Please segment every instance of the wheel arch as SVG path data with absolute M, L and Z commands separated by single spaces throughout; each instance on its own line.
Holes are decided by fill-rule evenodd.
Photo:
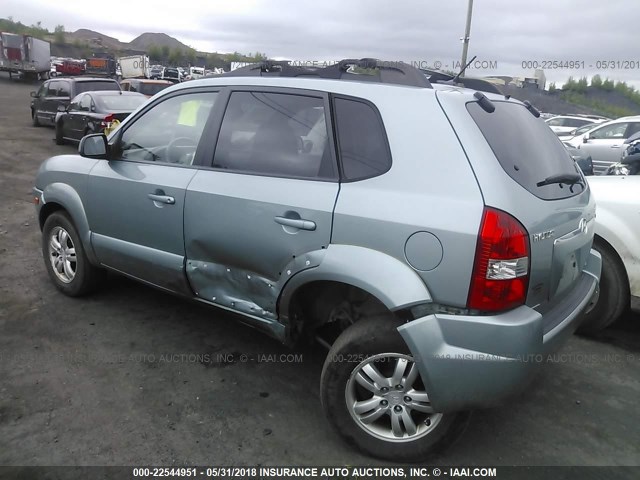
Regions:
M 613 257 L 621 268 L 625 278 L 625 283 L 629 288 L 629 272 L 627 271 L 627 267 L 620 254 L 618 251 L 608 240 L 596 233 L 594 236 L 594 247 L 602 249 L 606 249 L 609 254 Z
M 633 270 L 640 259 L 640 244 L 637 240 L 637 235 L 634 230 L 631 222 L 627 221 L 627 219 L 614 208 L 609 207 L 606 203 L 598 204 L 598 209 L 595 230 L 594 244 L 603 245 L 613 253 L 622 266 L 628 281 L 631 275 L 630 268 Z
M 349 291 L 364 292 L 375 299 L 391 312 L 396 314 L 413 306 L 432 302 L 432 297 L 427 287 L 415 271 L 401 261 L 382 252 L 361 247 L 344 245 L 330 245 L 320 263 L 317 267 L 304 270 L 296 274 L 286 283 L 279 296 L 277 304 L 279 317 L 285 325 L 290 326 L 295 322 L 295 307 L 301 298 L 318 289 L 337 289 L 345 292 Z
M 76 229 L 82 241 L 87 257 L 92 264 L 99 265 L 91 244 L 91 233 L 84 206 L 79 194 L 70 185 L 62 183 L 53 183 L 46 186 L 41 197 L 45 200 L 39 211 L 39 224 L 41 231 L 47 219 L 51 214 L 57 211 L 63 211 L 68 214 Z

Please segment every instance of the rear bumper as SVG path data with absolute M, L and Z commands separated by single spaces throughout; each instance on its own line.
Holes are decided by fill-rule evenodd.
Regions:
M 597 293 L 601 267 L 601 257 L 595 250 L 591 250 L 587 265 L 576 285 L 549 309 L 542 312 L 526 306 L 520 307 L 505 313 L 492 316 L 467 316 L 440 314 L 429 315 L 402 325 L 398 330 L 415 358 L 435 411 L 446 412 L 493 406 L 510 396 L 520 392 L 528 383 L 539 366 L 547 360 L 550 353 L 557 349 L 576 330 L 583 318 L 583 314 Z

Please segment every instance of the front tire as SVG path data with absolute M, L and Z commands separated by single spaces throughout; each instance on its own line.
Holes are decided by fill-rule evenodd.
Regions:
M 586 314 L 584 319 L 577 331 L 581 334 L 588 335 L 594 335 L 607 327 L 620 317 L 630 305 L 630 297 L 629 282 L 622 263 L 615 253 L 608 247 L 601 245 L 595 245 L 596 250 L 602 255 L 602 269 L 599 288 L 600 294 L 597 302 L 593 309 Z
M 66 213 L 62 211 L 56 211 L 47 218 L 43 227 L 42 250 L 46 269 L 55 286 L 66 295 L 74 297 L 84 295 L 96 289 L 105 276 L 105 271 L 90 264 L 86 256 L 82 243 L 75 227 Z
M 421 462 L 431 454 L 444 450 L 460 436 L 468 424 L 470 412 L 441 414 L 432 410 L 426 390 L 415 363 L 392 318 L 381 316 L 359 321 L 344 331 L 334 343 L 324 364 L 321 380 L 321 399 L 326 415 L 334 427 L 347 443 L 372 456 L 396 462 Z
M 37 116 L 37 112 L 33 109 L 31 110 L 32 118 L 32 123 L 34 127 L 40 127 L 41 125 Z
M 55 140 L 57 145 L 63 145 L 65 144 L 65 140 L 63 134 L 62 124 L 63 123 L 60 122 L 56 123 L 55 132 Z

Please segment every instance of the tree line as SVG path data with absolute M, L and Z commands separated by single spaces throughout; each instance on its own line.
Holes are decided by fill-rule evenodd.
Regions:
M 623 81 L 615 81 L 608 78 L 604 79 L 599 75 L 594 75 L 589 81 L 586 76 L 578 79 L 571 77 L 563 84 L 561 90 L 564 92 L 574 92 L 579 94 L 583 94 L 587 93 L 589 87 L 609 92 L 616 91 L 620 93 L 627 98 L 640 105 L 640 91 Z M 553 82 L 549 87 L 549 92 L 552 93 L 559 90 Z
M 202 64 L 212 68 L 221 67 L 228 67 L 229 62 L 255 62 L 268 59 L 267 55 L 259 52 L 246 54 L 243 54 L 237 51 L 229 54 L 211 53 L 197 52 L 191 47 L 184 48 L 176 47 L 172 49 L 167 45 L 158 45 L 152 44 L 147 49 L 147 53 L 151 62 L 167 63 L 178 65 L 187 63 L 191 65 Z
M 613 105 L 604 102 L 598 99 L 587 96 L 589 89 L 610 92 L 618 92 L 623 96 L 640 107 L 640 92 L 630 85 L 623 81 L 615 81 L 607 78 L 603 79 L 600 75 L 594 75 L 590 80 L 586 77 L 582 77 L 578 79 L 571 77 L 559 88 L 553 82 L 549 86 L 549 93 L 559 93 L 562 99 L 568 102 L 579 105 L 588 107 L 602 114 L 613 118 L 636 114 L 637 112 L 628 108 Z

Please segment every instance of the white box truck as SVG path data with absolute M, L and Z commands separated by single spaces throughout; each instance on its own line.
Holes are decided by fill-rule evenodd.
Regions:
M 37 78 L 43 77 L 48 78 L 51 67 L 50 60 L 51 56 L 50 51 L 50 43 L 28 35 L 22 35 L 4 32 L 0 32 L 0 71 L 8 71 L 11 75 L 15 73 L 21 76 Z
M 133 56 L 121 57 L 118 59 L 120 66 L 121 74 L 122 78 L 148 78 L 150 74 L 150 68 L 149 57 L 145 55 L 135 55 Z

